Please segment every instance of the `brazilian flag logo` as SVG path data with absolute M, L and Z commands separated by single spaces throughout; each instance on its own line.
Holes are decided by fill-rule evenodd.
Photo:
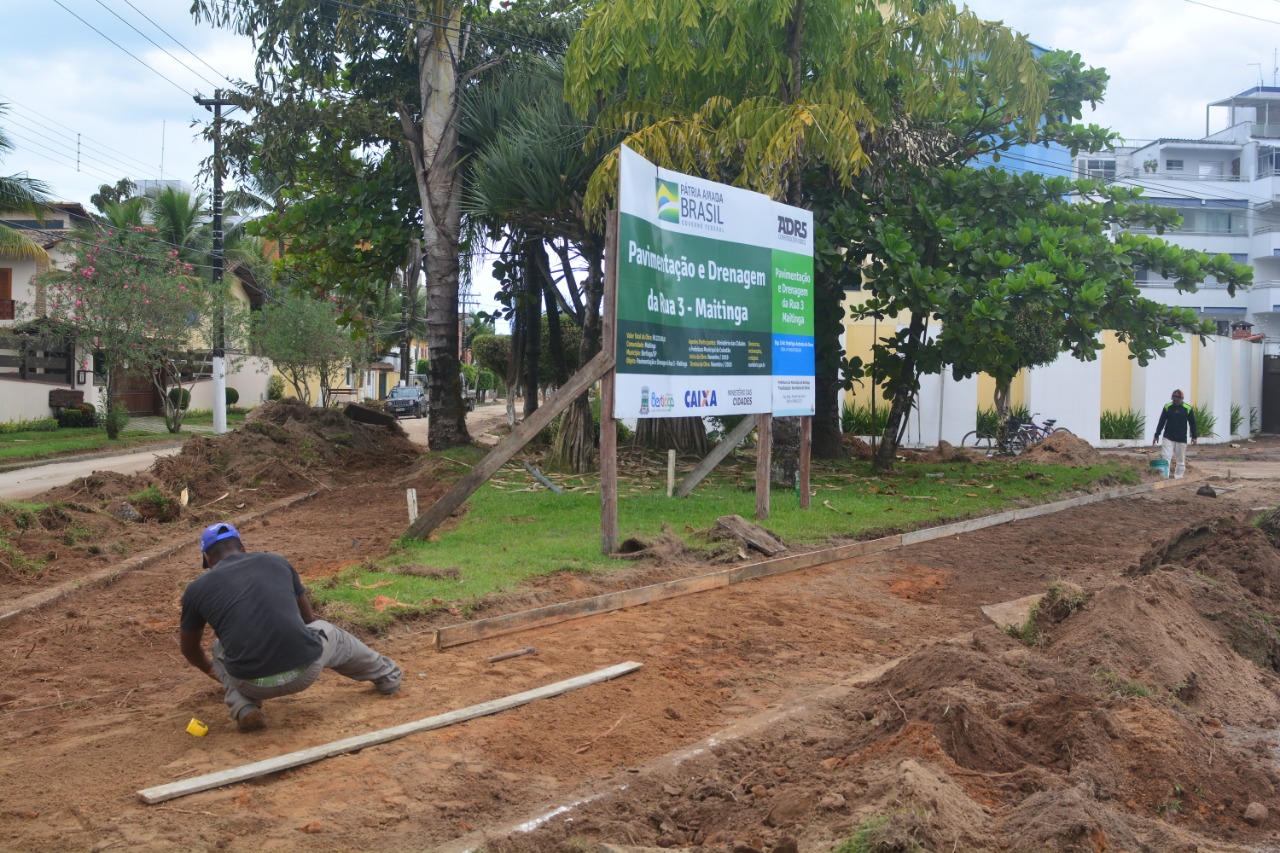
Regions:
M 658 179 L 656 183 L 656 196 L 658 216 L 659 220 L 676 224 L 680 223 L 680 201 L 678 183 Z

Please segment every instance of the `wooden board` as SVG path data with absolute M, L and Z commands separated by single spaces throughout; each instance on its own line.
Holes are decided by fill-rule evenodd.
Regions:
M 768 531 L 747 521 L 738 515 L 727 515 L 717 519 L 716 525 L 732 534 L 751 548 L 765 555 L 771 557 L 786 550 L 786 546 Z
M 1021 510 L 1014 510 L 925 529 L 757 562 L 709 574 L 539 608 L 445 627 L 437 631 L 437 646 L 441 649 L 502 635 L 706 590 L 892 550 L 906 545 L 936 540 L 1098 501 L 1141 494 L 1169 486 L 1172 480 L 1115 489 Z
M 729 586 L 728 573 L 722 571 L 598 596 L 550 605 L 530 610 L 445 627 L 436 631 L 437 647 L 442 649 L 483 639 L 616 610 L 717 588 Z
M 535 413 L 521 423 L 406 530 L 405 537 L 422 539 L 442 523 L 473 493 L 578 397 L 613 367 L 613 354 L 602 351 L 572 376 L 569 381 L 548 397 Z
M 675 491 L 675 497 L 685 497 L 737 446 L 755 429 L 756 419 L 754 415 L 746 415 L 708 454 L 681 482 Z
M 138 791 L 137 796 L 144 803 L 153 804 L 299 766 L 336 755 L 351 752 L 407 736 L 492 714 L 622 676 L 638 670 L 642 665 L 636 662 L 625 662 L 614 666 L 517 694 L 431 717 L 232 768 Z

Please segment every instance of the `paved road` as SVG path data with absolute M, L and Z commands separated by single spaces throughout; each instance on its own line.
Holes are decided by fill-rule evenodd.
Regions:
M 159 450 L 147 450 L 118 456 L 83 458 L 0 473 L 0 500 L 16 500 L 28 498 L 97 471 L 112 471 L 127 474 L 136 473 L 147 469 L 158 457 L 177 453 L 181 447 L 169 447 Z M 468 415 L 468 427 L 474 440 L 483 441 L 485 433 L 505 423 L 505 404 L 499 403 L 482 406 Z M 400 420 L 414 442 L 426 446 L 427 442 L 427 419 L 409 419 Z
M 112 471 L 127 474 L 135 473 L 147 469 L 157 458 L 178 453 L 181 447 L 169 447 L 159 450 L 150 450 L 108 457 L 85 458 L 0 473 L 0 500 L 16 500 L 30 497 L 97 471 Z

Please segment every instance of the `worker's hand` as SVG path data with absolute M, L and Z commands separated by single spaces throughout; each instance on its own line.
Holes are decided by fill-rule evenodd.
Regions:
M 1198 439 L 1194 438 L 1192 438 L 1190 442 L 1191 445 L 1195 445 L 1198 443 Z
M 1153 445 L 1157 447 L 1160 443 L 1160 438 L 1158 434 L 1153 440 Z

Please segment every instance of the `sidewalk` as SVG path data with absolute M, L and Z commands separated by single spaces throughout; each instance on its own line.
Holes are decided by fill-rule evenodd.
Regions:
M 170 441 L 151 443 L 115 450 L 110 449 L 48 458 L 0 463 L 0 473 L 64 463 L 72 463 L 168 449 L 180 446 L 194 434 L 213 435 L 214 431 L 212 425 L 190 425 L 184 424 L 180 433 L 173 435 Z M 132 417 L 127 428 L 159 435 L 169 435 L 163 416 Z

